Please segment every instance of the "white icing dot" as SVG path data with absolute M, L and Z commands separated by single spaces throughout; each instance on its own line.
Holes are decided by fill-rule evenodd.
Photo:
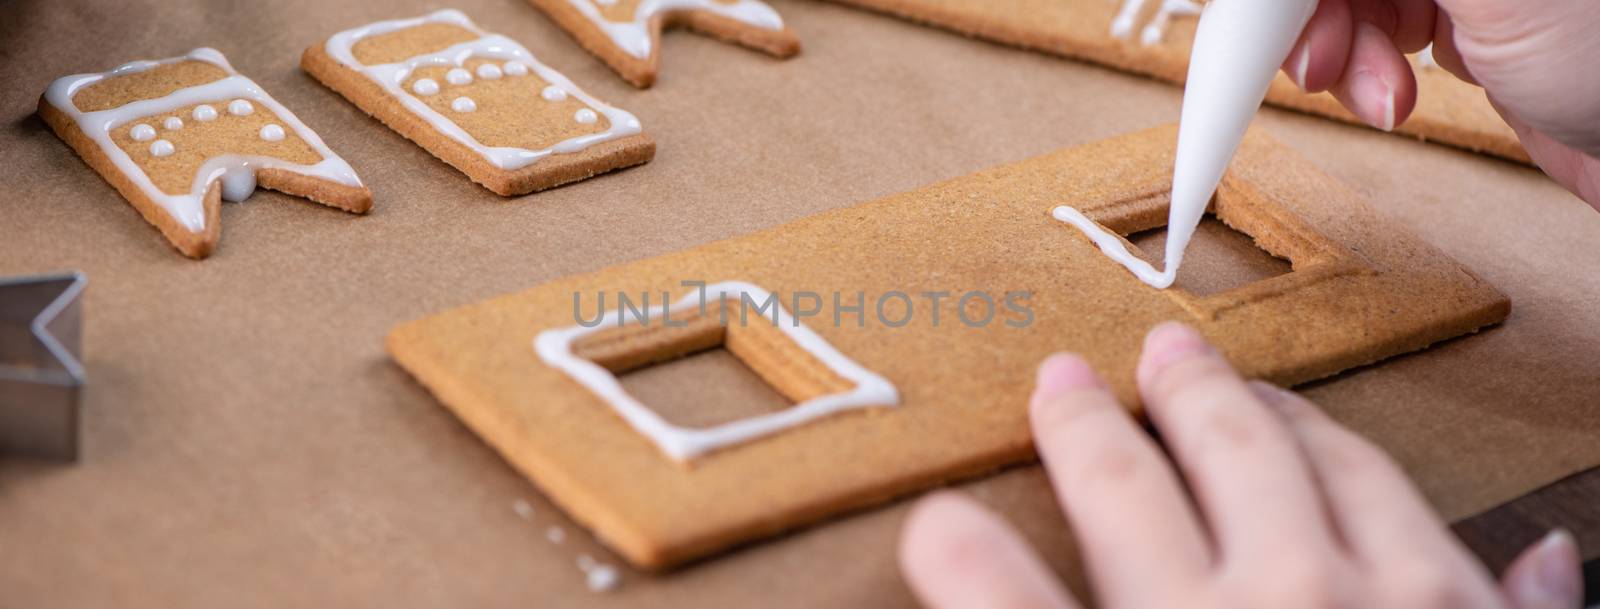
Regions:
M 598 116 L 592 109 L 584 108 L 576 112 L 574 117 L 577 122 L 583 124 L 590 124 L 594 123 L 598 120 Z
M 283 140 L 285 136 L 285 132 L 283 128 L 276 124 L 267 124 L 261 128 L 259 134 L 261 139 L 271 142 L 275 142 Z
M 518 61 L 508 61 L 504 66 L 503 71 L 506 75 L 518 77 L 528 74 L 528 68 L 526 64 Z
M 175 151 L 174 145 L 167 140 L 161 139 L 152 143 L 149 148 L 150 154 L 156 157 L 164 157 L 172 155 Z
M 527 520 L 533 516 L 534 511 L 532 506 L 525 499 L 517 499 L 512 503 L 512 508 L 515 514 L 522 519 Z
M 227 107 L 228 112 L 235 116 L 248 116 L 254 112 L 253 104 L 246 100 L 242 99 L 237 99 L 230 102 Z
M 173 116 L 165 119 L 163 123 L 163 127 L 168 130 L 178 130 L 183 128 L 184 124 L 183 120 L 179 117 Z
M 253 193 L 257 186 L 257 178 L 254 170 L 244 165 L 229 167 L 221 177 L 221 196 L 223 200 L 234 202 L 240 202 L 245 200 Z
M 428 96 L 437 94 L 440 90 L 439 84 L 434 79 L 424 78 L 414 82 L 412 88 L 413 92 L 419 95 Z
M 546 531 L 546 538 L 550 543 L 558 545 L 563 543 L 566 535 L 564 530 L 558 526 L 551 526 Z
M 195 120 L 202 122 L 206 122 L 214 120 L 218 117 L 218 113 L 216 109 L 209 105 L 199 105 L 193 110 L 192 115 Z
M 471 73 L 464 69 L 460 68 L 455 68 L 448 71 L 446 75 L 446 79 L 449 84 L 456 85 L 465 85 L 472 82 L 472 77 Z
M 156 130 L 148 124 L 140 123 L 131 128 L 130 135 L 135 141 L 148 141 L 156 137 Z
M 586 583 L 590 590 L 596 592 L 605 592 L 613 590 L 620 584 L 620 577 L 616 569 L 608 565 L 597 565 L 587 571 L 586 576 Z
M 557 102 L 566 100 L 568 96 L 567 92 L 558 86 L 551 85 L 542 90 L 541 96 L 548 101 Z
M 485 63 L 478 66 L 476 73 L 478 77 L 487 80 L 493 80 L 501 78 L 503 74 L 502 69 L 498 65 L 491 63 Z
M 456 112 L 467 113 L 475 111 L 477 107 L 474 101 L 470 98 L 462 96 L 453 100 L 451 106 Z

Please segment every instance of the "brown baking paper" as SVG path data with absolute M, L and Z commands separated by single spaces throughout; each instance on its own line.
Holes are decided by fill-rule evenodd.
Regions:
M 682 32 L 665 37 L 661 81 L 650 91 L 635 91 L 521 1 L 464 1 L 455 7 L 517 40 L 592 93 L 636 113 L 661 145 L 651 164 L 525 198 L 503 199 L 480 188 L 298 72 L 302 47 L 343 28 L 439 8 L 422 3 L 19 2 L 1 23 L 5 180 L 0 181 L 0 275 L 75 268 L 88 272 L 85 343 L 88 372 L 84 458 L 74 466 L 0 457 L 0 580 L 6 606 L 759 606 L 910 606 L 892 554 L 908 501 L 830 521 L 657 577 L 622 569 L 623 586 L 608 595 L 590 592 L 576 563 L 580 554 L 621 565 L 493 454 L 383 354 L 382 338 L 395 323 L 562 277 L 730 237 L 1022 158 L 1176 120 L 1181 91 L 1168 85 L 950 35 L 837 6 L 779 0 L 774 3 L 805 42 L 803 55 L 785 62 Z M 1446 518 L 1460 519 L 1600 461 L 1600 418 L 1592 415 L 1600 355 L 1600 215 L 1532 169 L 1270 109 L 1257 123 L 1404 225 L 1513 297 L 1513 313 L 1504 326 L 1314 385 L 1307 395 L 1397 456 Z M 375 193 L 372 215 L 361 218 L 267 191 L 223 208 L 223 239 L 213 258 L 197 263 L 177 254 L 32 114 L 39 95 L 53 78 L 205 46 L 217 47 L 349 160 Z M 1023 467 L 961 486 L 1017 523 L 1063 573 L 1077 569 L 1064 528 L 1038 467 Z M 560 546 L 545 539 L 551 525 L 568 533 Z M 526 521 L 511 508 L 518 498 L 533 507 Z M 1228 269 L 1197 264 L 1194 273 L 1226 274 Z

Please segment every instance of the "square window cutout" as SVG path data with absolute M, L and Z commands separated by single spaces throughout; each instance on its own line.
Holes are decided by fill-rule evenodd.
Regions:
M 1183 266 L 1173 286 L 1199 296 L 1216 294 L 1289 273 L 1293 270 L 1289 261 L 1275 256 L 1258 246 L 1252 237 L 1232 228 L 1209 212 L 1202 220 L 1189 244 L 1185 254 Z M 1127 235 L 1127 240 L 1134 245 L 1133 254 L 1159 268 L 1163 261 L 1167 239 L 1167 228 L 1163 226 Z
M 1309 228 L 1303 221 L 1247 183 L 1229 177 L 1225 176 L 1186 252 L 1184 263 L 1173 287 L 1162 291 L 1184 308 L 1202 319 L 1214 319 L 1227 311 L 1249 303 L 1287 295 L 1308 285 L 1344 275 L 1373 272 L 1360 257 Z M 1171 193 L 1164 183 L 1145 192 L 1096 207 L 1080 210 L 1084 216 L 1122 237 L 1133 254 L 1158 267 L 1164 262 L 1167 217 Z
M 544 331 L 535 338 L 535 349 L 542 360 L 582 384 L 608 404 L 625 421 L 673 459 L 684 463 L 711 451 L 743 443 L 843 411 L 899 404 L 898 391 L 891 383 L 847 357 L 789 313 L 772 294 L 757 286 L 741 282 L 723 282 L 695 290 L 673 303 L 650 308 L 607 311 L 596 323 Z M 697 384 L 686 399 L 681 391 L 690 383 Z

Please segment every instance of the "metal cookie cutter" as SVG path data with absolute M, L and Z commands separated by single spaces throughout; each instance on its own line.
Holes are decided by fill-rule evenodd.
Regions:
M 80 398 L 85 381 L 85 373 L 80 360 L 81 326 L 81 295 L 88 282 L 83 273 L 73 272 L 8 278 L 0 278 L 0 453 L 13 453 L 64 460 L 76 460 L 79 446 Z

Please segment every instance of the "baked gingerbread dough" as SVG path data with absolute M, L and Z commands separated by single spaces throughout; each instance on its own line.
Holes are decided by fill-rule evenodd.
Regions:
M 385 124 L 493 192 L 505 196 L 523 195 L 648 162 L 655 154 L 655 144 L 634 115 L 593 98 L 559 72 L 544 65 L 521 45 L 503 36 L 481 30 L 461 12 L 447 9 L 416 18 L 379 22 L 347 30 L 305 50 L 300 65 L 309 74 Z
M 1291 261 L 1292 272 L 1208 295 L 1150 288 L 1110 260 L 1077 230 L 1050 217 L 1054 206 L 1070 204 L 1109 229 L 1123 234 L 1162 225 L 1176 133 L 1170 126 L 1085 145 L 793 222 L 762 232 L 558 281 L 401 325 L 388 338 L 389 353 L 465 423 L 581 523 L 638 567 L 662 568 L 900 495 L 1034 458 L 1025 404 L 1037 362 L 1057 350 L 1079 351 L 1107 378 L 1124 403 L 1139 407 L 1132 374 L 1144 332 L 1165 319 L 1194 324 L 1247 375 L 1291 386 L 1418 349 L 1504 320 L 1510 310 L 1507 297 L 1424 242 L 1373 213 L 1359 196 L 1258 131 L 1247 136 L 1217 196 L 1213 213 L 1268 252 Z M 837 353 L 892 385 L 893 391 L 837 412 L 691 455 L 675 452 L 570 372 L 550 365 L 546 338 L 596 314 L 595 293 L 686 295 L 684 281 L 736 282 L 784 295 L 809 290 L 823 295 L 821 309 L 803 323 Z M 780 356 L 751 368 L 796 401 L 867 385 L 817 365 L 817 350 L 787 348 L 765 323 L 723 331 L 687 316 L 671 330 L 626 325 L 600 330 L 574 348 L 598 368 L 618 372 L 719 344 L 742 332 L 768 341 L 744 361 Z M 879 295 L 893 292 L 1026 293 L 1027 316 L 1002 314 L 982 328 L 954 321 L 983 317 L 979 300 L 942 299 L 938 327 L 924 310 L 908 326 L 891 328 L 870 314 Z M 854 306 L 862 292 L 870 320 L 858 326 L 852 313 L 835 326 L 836 307 Z M 589 299 L 575 312 L 575 294 Z
M 1192 0 L 1144 0 L 1128 21 L 1124 37 L 1113 35 L 1114 21 L 1125 6 L 1140 0 L 832 0 L 957 32 L 976 38 L 1080 60 L 1180 84 L 1185 80 L 1197 21 Z M 1462 81 L 1431 63 L 1427 54 L 1412 58 L 1419 87 L 1416 109 L 1407 121 L 1395 127 L 1394 132 L 1523 163 L 1532 163 L 1515 134 L 1493 108 L 1481 88 Z M 1308 94 L 1280 73 L 1267 92 L 1266 103 L 1364 126 L 1329 93 Z
M 181 57 L 152 61 L 136 61 L 103 73 L 72 75 L 56 80 L 39 100 L 38 115 L 179 251 L 192 258 L 205 258 L 217 247 L 221 232 L 219 212 L 221 199 L 244 200 L 258 185 L 355 213 L 368 212 L 373 198 L 347 163 L 327 147 L 319 137 L 254 82 L 235 71 L 221 52 L 203 47 Z
M 578 43 L 609 66 L 628 82 L 640 88 L 648 88 L 654 84 L 658 73 L 661 34 L 664 29 L 680 25 L 720 40 L 763 52 L 778 58 L 792 57 L 800 51 L 799 38 L 785 26 L 781 16 L 762 0 L 529 0 L 572 36 Z

